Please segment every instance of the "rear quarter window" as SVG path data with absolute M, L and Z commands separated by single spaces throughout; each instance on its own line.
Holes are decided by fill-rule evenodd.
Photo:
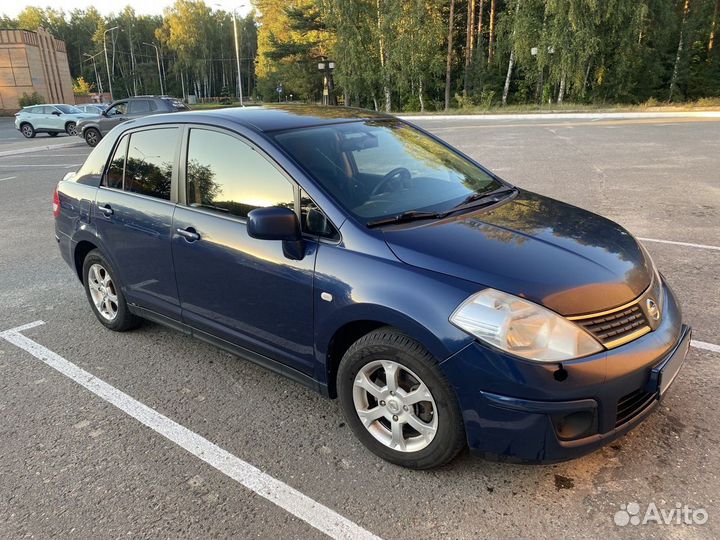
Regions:
M 102 138 L 96 147 L 92 151 L 84 163 L 80 168 L 74 178 L 75 182 L 99 186 L 101 181 L 104 170 L 115 141 L 117 138 L 109 135 Z

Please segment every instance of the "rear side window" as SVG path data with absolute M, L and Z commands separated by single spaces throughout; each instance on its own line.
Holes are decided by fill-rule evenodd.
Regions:
M 178 148 L 180 130 L 176 128 L 164 128 L 160 129 L 153 129 L 132 133 L 129 137 L 124 175 L 123 190 L 154 197 L 165 200 L 170 200 L 171 183 L 177 148 Z
M 244 218 L 251 210 L 262 207 L 283 206 L 294 210 L 294 188 L 290 181 L 272 164 L 262 155 L 245 143 L 230 135 L 203 129 L 192 129 L 190 133 L 187 161 L 187 201 L 189 205 L 202 207 L 218 212 Z
M 146 100 L 134 100 L 129 102 L 129 114 L 136 114 L 149 113 L 151 109 L 150 106 L 150 101 Z
M 105 178 L 104 185 L 110 188 L 118 189 L 122 189 L 123 183 L 123 177 L 125 166 L 125 161 L 127 149 L 128 136 L 124 136 L 116 148 L 115 152 L 109 164 Z

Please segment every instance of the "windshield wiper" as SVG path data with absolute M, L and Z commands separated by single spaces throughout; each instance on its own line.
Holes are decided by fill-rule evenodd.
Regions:
M 465 198 L 462 202 L 452 209 L 456 210 L 464 208 L 468 206 L 474 206 L 470 203 L 481 201 L 486 204 L 490 204 L 498 201 L 502 199 L 501 195 L 513 193 L 517 191 L 517 188 L 508 186 L 505 186 L 489 192 L 474 193 Z
M 385 218 L 381 218 L 367 222 L 366 226 L 370 228 L 388 224 L 393 224 L 418 220 L 433 219 L 439 219 L 447 216 L 447 213 L 414 211 L 406 211 L 399 214 L 391 216 Z

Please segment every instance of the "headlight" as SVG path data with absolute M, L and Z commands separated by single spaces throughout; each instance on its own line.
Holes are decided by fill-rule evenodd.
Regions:
M 449 318 L 450 322 L 474 336 L 492 345 L 510 353 L 532 360 L 546 362 L 559 362 L 588 355 L 602 351 L 603 347 L 582 328 L 559 315 L 536 304 L 510 294 L 488 288 L 472 296 L 462 303 Z

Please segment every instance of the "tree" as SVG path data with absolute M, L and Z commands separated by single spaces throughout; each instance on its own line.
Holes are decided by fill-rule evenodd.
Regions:
M 447 52 L 446 65 L 445 92 L 444 107 L 447 112 L 450 106 L 450 96 L 451 74 L 452 63 L 453 43 L 453 32 L 455 0 L 450 0 L 450 7 L 448 25 Z

